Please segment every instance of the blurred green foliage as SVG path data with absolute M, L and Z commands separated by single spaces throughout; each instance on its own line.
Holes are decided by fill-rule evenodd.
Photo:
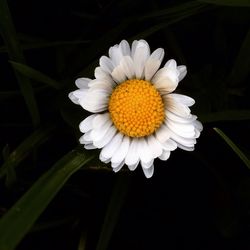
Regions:
M 165 1 L 161 0 L 137 1 L 126 0 L 118 1 L 14 1 L 0 0 L 0 75 L 1 129 L 0 144 L 2 151 L 0 194 L 0 250 L 23 249 L 119 249 L 158 249 L 164 241 L 164 248 L 177 249 L 191 246 L 195 249 L 215 249 L 219 246 L 223 249 L 247 249 L 250 218 L 250 181 L 249 170 L 215 134 L 213 127 L 221 128 L 228 136 L 220 130 L 216 130 L 239 156 L 249 162 L 250 102 L 249 72 L 250 66 L 250 2 L 246 0 L 229 0 Z M 73 150 L 78 143 L 79 133 L 78 125 L 88 113 L 70 103 L 67 96 L 70 90 L 75 89 L 74 82 L 77 77 L 92 77 L 100 56 L 107 53 L 108 48 L 123 39 L 130 40 L 146 38 L 153 49 L 160 47 L 166 49 L 166 58 L 175 58 L 179 64 L 187 64 L 188 75 L 180 84 L 178 91 L 192 96 L 196 101 L 193 111 L 204 124 L 204 130 L 194 153 L 175 152 L 169 162 L 156 162 L 157 174 L 149 181 L 144 179 L 139 172 L 129 173 L 125 170 L 117 176 L 99 162 L 97 156 L 90 162 L 97 152 Z M 79 173 L 66 182 L 75 171 Z M 187 224 L 194 224 L 194 228 L 186 228 Z M 59 191 L 59 197 L 51 201 Z M 176 243 L 178 238 L 183 238 L 182 242 Z M 191 238 L 193 234 L 197 235 L 196 239 Z M 163 232 L 156 227 L 162 228 L 164 222 Z M 78 172 L 84 164 L 84 169 Z M 137 229 L 139 233 L 134 236 Z

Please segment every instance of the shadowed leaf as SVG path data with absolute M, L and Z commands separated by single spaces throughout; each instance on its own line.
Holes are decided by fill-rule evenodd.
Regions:
M 14 167 L 11 165 L 10 164 L 6 171 L 6 178 L 5 183 L 6 187 L 11 187 L 11 186 L 16 180 L 16 173 Z M 9 159 L 10 153 L 10 149 L 8 143 L 4 148 L 2 152 L 3 157 L 4 161 L 7 161 L 8 157 Z
M 0 0 L 0 30 L 8 50 L 9 58 L 14 61 L 18 62 L 25 63 L 25 59 L 19 44 L 14 26 L 7 2 L 7 0 Z M 40 117 L 37 105 L 32 87 L 30 81 L 15 71 L 15 74 L 28 109 L 31 116 L 34 127 L 38 126 L 40 122 Z
M 236 6 L 243 7 L 250 7 L 250 1 L 248 0 L 199 0 L 197 1 L 203 2 L 219 5 L 231 6 L 236 7 Z
M 205 8 L 191 8 L 191 10 L 186 12 L 185 11 L 181 11 L 177 13 L 175 17 L 171 18 L 171 19 L 156 25 L 152 26 L 141 32 L 129 39 L 129 41 L 132 41 L 136 39 L 145 38 L 161 30 L 170 25 L 178 22 L 193 15 L 200 13 L 207 10 L 211 9 L 211 6 L 204 5 Z
M 47 84 L 52 87 L 56 89 L 58 89 L 62 88 L 62 84 L 44 74 L 39 71 L 32 68 L 26 65 L 19 63 L 11 61 L 10 62 L 15 69 L 19 72 L 25 76 L 29 78 L 37 81 L 43 83 Z
M 68 217 L 60 219 L 51 219 L 48 221 L 43 222 L 39 222 L 33 226 L 30 232 L 34 233 L 35 232 L 44 231 L 55 228 L 58 228 L 65 225 L 66 224 L 71 225 L 77 221 L 77 218 L 75 216 L 72 216 Z
M 129 183 L 129 176 L 125 175 L 118 175 L 114 186 L 113 189 L 108 207 L 106 213 L 100 236 L 97 245 L 96 250 L 104 250 L 108 249 L 108 246 L 114 230 L 119 218 L 120 212 L 124 203 L 128 189 Z
M 238 156 L 244 163 L 250 170 L 250 161 L 246 156 L 236 145 L 224 132 L 217 128 L 214 128 L 214 129 L 224 140 Z
M 142 20 L 146 19 L 151 18 L 166 17 L 164 18 L 172 19 L 173 17 L 180 16 L 184 15 L 189 12 L 193 12 L 198 9 L 207 6 L 207 4 L 196 2 L 198 1 L 190 1 L 192 2 L 188 2 L 180 4 L 170 7 L 155 11 L 143 16 L 138 19 L 140 20 Z
M 237 57 L 233 66 L 231 73 L 228 78 L 227 80 L 228 82 L 231 86 L 235 86 L 238 84 L 242 84 L 247 78 L 250 72 L 249 68 L 250 62 L 250 29 L 249 29 L 244 40 L 243 41 Z
M 87 233 L 86 231 L 83 231 L 80 236 L 79 244 L 78 245 L 78 249 L 76 250 L 85 250 L 86 249 L 86 245 Z
M 91 41 L 85 41 L 77 40 L 75 41 L 60 41 L 48 42 L 50 41 L 40 42 L 26 43 L 21 45 L 22 50 L 26 50 L 39 49 L 52 47 L 67 46 L 71 46 L 85 44 L 89 43 Z M 3 46 L 1 47 L 0 48 L 0 53 L 8 52 L 7 47 Z
M 61 159 L 48 171 L 38 179 L 35 183 L 0 220 L 0 250 L 14 250 L 17 245 L 28 232 L 34 223 L 44 210 L 70 177 L 74 173 L 93 158 L 93 154 L 88 156 L 84 153 L 73 150 L 66 155 Z
M 4 176 L 9 168 L 14 168 L 34 150 L 37 146 L 42 144 L 42 143 L 48 139 L 52 132 L 55 128 L 54 126 L 47 126 L 49 127 L 39 129 L 34 132 L 21 143 L 9 156 L 3 164 L 0 169 L 0 178 Z

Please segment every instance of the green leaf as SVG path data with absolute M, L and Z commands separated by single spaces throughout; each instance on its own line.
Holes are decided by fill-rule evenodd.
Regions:
M 246 120 L 250 120 L 250 110 L 226 110 L 224 111 L 216 112 L 205 114 L 203 114 L 199 115 L 199 119 L 204 123 L 212 122 L 225 121 L 229 121 Z
M 249 57 L 250 51 L 250 29 L 249 29 L 242 43 L 241 47 L 237 56 L 230 75 L 229 76 L 227 80 L 227 81 L 231 86 L 235 86 L 239 84 L 242 84 L 247 78 L 249 74 L 250 56 Z
M 118 221 L 121 210 L 125 200 L 129 185 L 129 176 L 120 174 L 117 177 L 110 200 L 106 213 L 104 221 L 99 239 L 97 245 L 96 250 L 104 250 L 108 249 L 108 246 L 112 236 L 112 234 Z
M 10 61 L 10 62 L 15 69 L 19 72 L 25 76 L 29 78 L 37 81 L 43 83 L 47 84 L 52 87 L 56 89 L 58 89 L 62 88 L 62 84 L 42 73 L 41 72 L 30 67 L 21 63 Z
M 196 2 L 198 1 L 189 1 L 191 2 L 187 2 L 180 4 L 176 5 L 172 7 L 167 7 L 167 8 L 151 12 L 139 18 L 139 20 L 142 20 L 150 18 L 154 18 L 165 17 L 169 19 L 171 19 L 174 17 L 179 16 L 179 17 L 183 15 L 188 12 L 192 12 L 200 8 L 207 7 L 207 4 Z
M 141 38 L 145 38 L 163 29 L 172 24 L 176 23 L 189 17 L 202 12 L 202 11 L 206 11 L 212 8 L 208 6 L 204 6 L 207 8 L 194 8 L 187 12 L 181 12 L 171 19 L 165 21 L 156 25 L 152 26 L 141 32 L 129 39 L 129 41 L 133 41 L 133 40 Z
M 9 156 L 3 164 L 0 169 L 0 178 L 4 176 L 9 168 L 14 168 L 24 159 L 39 145 L 40 145 L 45 141 L 47 140 L 54 130 L 55 126 L 51 125 L 43 128 L 39 128 L 23 141 Z
M 48 171 L 38 179 L 35 183 L 16 203 L 2 218 L 0 221 L 0 250 L 14 250 L 15 248 L 31 228 L 34 223 L 70 177 L 74 173 L 89 161 L 94 158 L 93 154 L 89 156 L 82 152 L 81 153 L 76 150 L 73 150 L 66 155 L 61 159 Z
M 11 165 L 10 164 L 6 171 L 6 178 L 5 183 L 6 187 L 11 187 L 12 185 L 16 180 L 16 173 L 14 167 Z M 8 157 L 9 159 L 10 153 L 10 149 L 8 143 L 4 148 L 2 152 L 3 157 L 4 161 L 7 161 Z
M 8 158 L 10 154 L 10 149 L 8 144 L 6 144 L 2 151 L 3 160 L 6 161 Z
M 237 7 L 250 7 L 250 1 L 248 0 L 199 0 L 197 1 L 204 2 L 217 5 L 231 6 L 235 7 L 239 6 Z
M 86 44 L 90 42 L 91 41 L 85 40 L 76 40 L 74 41 L 56 41 L 52 42 L 48 41 L 35 42 L 22 44 L 21 45 L 22 50 L 26 50 L 37 49 L 53 47 L 66 46 L 70 46 Z M 6 46 L 2 46 L 1 48 L 0 46 L 0 53 L 3 53 L 8 51 Z
M 70 216 L 65 218 L 59 219 L 49 219 L 49 221 L 41 222 L 36 223 L 32 228 L 30 231 L 30 233 L 32 233 L 42 231 L 46 231 L 54 228 L 58 228 L 65 225 L 66 224 L 71 225 L 77 222 L 78 219 L 74 216 Z
M 0 102 L 11 99 L 17 98 L 21 98 L 22 96 L 21 97 L 21 92 L 19 91 L 1 91 L 0 94 Z M 34 92 L 37 93 L 35 94 L 43 92 L 48 90 L 48 86 L 47 85 L 45 86 L 41 86 L 34 88 Z
M 225 133 L 218 128 L 214 128 L 214 129 L 224 140 L 238 156 L 244 163 L 250 170 L 250 161 L 246 156 L 235 144 Z
M 15 29 L 9 9 L 7 2 L 7 0 L 0 0 L 0 29 L 3 38 L 8 50 L 9 58 L 14 61 L 22 63 L 25 63 L 25 59 L 18 41 Z M 30 81 L 15 71 L 15 74 L 18 82 L 27 107 L 29 111 L 34 127 L 38 126 L 40 122 L 40 117 L 37 105 L 32 87 Z
M 81 232 L 80 241 L 79 239 L 78 249 L 76 250 L 85 250 L 86 248 L 86 241 L 87 237 L 87 233 L 85 230 Z

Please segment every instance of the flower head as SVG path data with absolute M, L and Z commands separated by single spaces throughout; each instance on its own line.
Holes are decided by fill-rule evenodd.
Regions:
M 192 151 L 202 129 L 202 124 L 198 121 L 196 116 L 191 114 L 189 107 L 196 103 L 193 99 L 184 95 L 171 93 L 176 89 L 178 84 L 185 76 L 187 72 L 185 65 L 177 66 L 176 61 L 171 59 L 160 69 L 164 55 L 164 51 L 161 47 L 151 53 L 148 43 L 144 40 L 134 41 L 130 47 L 127 41 L 124 40 L 109 49 L 109 57 L 102 56 L 99 62 L 100 66 L 95 69 L 95 79 L 80 78 L 76 80 L 77 89 L 69 94 L 69 98 L 76 104 L 81 105 L 83 109 L 93 113 L 80 123 L 80 131 L 85 134 L 80 138 L 80 142 L 87 149 L 101 148 L 100 160 L 106 163 L 110 163 L 115 172 L 119 171 L 126 164 L 130 170 L 134 170 L 140 164 L 146 177 L 150 178 L 154 171 L 154 159 L 168 160 L 171 152 L 178 147 L 185 150 Z

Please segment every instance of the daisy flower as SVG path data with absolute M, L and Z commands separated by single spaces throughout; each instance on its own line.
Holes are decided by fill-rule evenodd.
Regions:
M 99 157 L 102 162 L 107 163 L 111 162 L 112 169 L 117 173 L 125 164 L 132 172 L 140 164 L 146 177 L 150 178 L 154 171 L 154 159 L 158 158 L 165 161 L 170 157 L 170 153 L 178 147 L 184 150 L 192 151 L 202 129 L 202 124 L 197 120 L 197 116 L 191 114 L 189 107 L 196 103 L 193 99 L 185 95 L 173 93 L 179 83 L 185 76 L 187 72 L 185 65 L 177 66 L 176 61 L 172 59 L 166 62 L 164 66 L 160 68 L 164 55 L 164 51 L 161 47 L 151 53 L 148 43 L 144 40 L 134 41 L 131 47 L 125 39 L 109 49 L 109 57 L 103 56 L 99 59 L 99 64 L 94 73 L 95 79 L 79 78 L 75 82 L 78 89 L 68 94 L 71 101 L 92 113 L 79 124 L 80 130 L 83 134 L 79 139 L 86 149 L 101 149 Z

